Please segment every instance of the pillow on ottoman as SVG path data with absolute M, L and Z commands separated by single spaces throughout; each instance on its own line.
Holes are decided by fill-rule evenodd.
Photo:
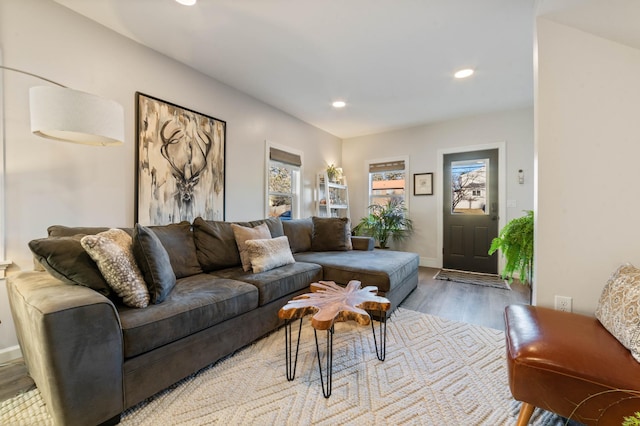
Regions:
M 633 357 L 640 362 L 640 270 L 629 263 L 619 267 L 610 278 L 604 288 L 598 303 L 595 314 L 604 327 L 624 346 L 630 350 Z
M 142 275 L 135 261 L 132 250 L 132 238 L 126 232 L 119 229 L 111 229 L 96 235 L 85 235 L 81 240 L 82 246 L 96 263 L 105 279 L 127 306 L 143 308 L 149 305 L 149 294 Z
M 350 222 L 349 218 L 328 218 L 312 217 L 313 225 L 313 231 L 311 245 L 311 251 L 345 251 L 352 250 Z
M 293 256 L 290 249 L 288 240 L 286 236 L 276 237 L 278 238 L 246 240 L 247 249 L 252 267 L 253 273 L 258 273 L 273 269 L 280 266 L 295 263 Z

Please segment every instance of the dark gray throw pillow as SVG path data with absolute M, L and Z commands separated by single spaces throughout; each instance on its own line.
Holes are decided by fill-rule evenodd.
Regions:
M 80 234 L 75 236 L 42 238 L 30 241 L 28 245 L 36 258 L 40 263 L 51 275 L 68 284 L 86 286 L 106 296 L 114 295 L 111 288 L 103 277 L 97 265 L 83 248 L 80 241 L 84 235 Z
M 311 251 L 345 251 L 352 250 L 350 220 L 347 218 L 330 218 L 312 217 L 313 225 L 313 231 L 311 243 Z
M 133 241 L 132 246 L 133 252 L 136 262 L 141 270 L 149 291 L 150 298 L 150 302 L 154 304 L 158 304 L 164 301 L 176 284 L 176 277 L 171 265 L 170 259 L 167 251 L 158 237 L 152 229 L 136 224 L 133 233 Z

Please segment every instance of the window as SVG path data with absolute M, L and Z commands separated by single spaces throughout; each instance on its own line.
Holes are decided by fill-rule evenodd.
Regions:
M 302 154 L 294 152 L 288 148 L 280 147 L 276 148 L 267 141 L 267 200 L 266 213 L 268 217 L 279 217 L 283 220 L 287 220 L 299 217 L 300 180 L 302 161 Z
M 406 203 L 405 193 L 406 194 L 406 160 L 394 160 L 384 161 L 369 162 L 369 205 L 377 204 L 384 205 L 393 198 Z

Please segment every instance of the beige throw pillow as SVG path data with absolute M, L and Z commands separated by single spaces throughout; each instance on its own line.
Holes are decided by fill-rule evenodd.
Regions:
M 596 309 L 596 317 L 611 334 L 619 340 L 621 344 L 630 350 L 633 357 L 640 362 L 640 270 L 629 263 L 619 267 L 610 278 L 604 288 Z
M 246 241 L 257 239 L 271 239 L 271 234 L 266 223 L 260 225 L 252 228 L 234 224 L 230 224 L 233 231 L 240 255 L 242 266 L 244 271 L 250 271 L 252 267 L 247 250 Z
M 83 236 L 80 242 L 83 248 L 96 263 L 100 271 L 107 282 L 127 306 L 143 308 L 148 306 L 150 297 L 141 272 L 135 261 L 132 249 L 132 239 L 130 235 L 119 229 L 111 229 L 96 235 Z
M 289 244 L 287 236 L 283 236 L 271 239 L 258 239 L 246 241 L 247 249 L 251 264 L 253 273 L 257 273 L 266 271 L 289 264 L 295 263 Z

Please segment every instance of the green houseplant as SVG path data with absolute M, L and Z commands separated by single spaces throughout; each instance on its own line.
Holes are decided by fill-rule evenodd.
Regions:
M 368 208 L 370 212 L 368 216 L 362 218 L 358 225 L 353 229 L 354 235 L 364 235 L 372 237 L 377 241 L 380 248 L 387 248 L 389 240 L 400 241 L 412 234 L 413 226 L 412 220 L 408 216 L 408 211 L 402 199 L 392 198 L 384 205 L 376 204 L 370 205 Z
M 526 211 L 526 215 L 522 217 L 511 220 L 500 232 L 497 238 L 493 239 L 489 252 L 489 255 L 493 254 L 496 250 L 500 250 L 506 259 L 506 263 L 501 275 L 512 283 L 514 272 L 518 272 L 522 282 L 526 284 L 531 282 L 533 269 L 533 242 L 534 238 L 533 215 L 533 211 Z

